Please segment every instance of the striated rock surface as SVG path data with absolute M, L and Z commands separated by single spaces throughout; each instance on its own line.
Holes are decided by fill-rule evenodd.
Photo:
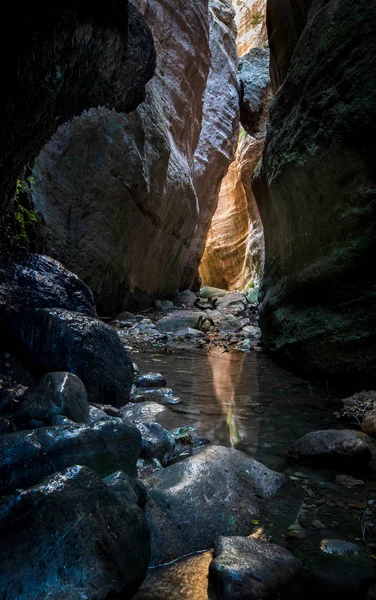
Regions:
M 194 181 L 197 194 L 199 212 L 196 230 L 190 245 L 186 266 L 179 287 L 183 289 L 192 287 L 198 290 L 197 279 L 198 269 L 205 246 L 205 240 L 218 200 L 218 195 L 221 183 L 235 154 L 239 127 L 239 85 L 237 75 L 238 61 L 236 47 L 236 38 L 235 13 L 230 0 L 209 0 L 211 67 L 204 96 L 203 121 L 199 142 L 194 158 Z
M 241 87 L 241 120 L 244 128 L 241 132 L 235 159 L 222 183 L 217 206 L 206 241 L 205 250 L 200 267 L 200 274 L 203 284 L 232 290 L 245 288 L 248 283 L 258 281 L 261 276 L 264 258 L 264 248 L 263 229 L 256 202 L 251 187 L 252 174 L 262 154 L 271 93 L 269 78 L 269 53 L 267 49 L 254 48 L 240 61 L 239 76 Z
M 42 4 L 25 5 L 21 9 L 15 4 L 9 5 L 0 25 L 1 63 L 4 87 L 0 104 L 0 207 L 7 207 L 14 194 L 16 181 L 26 165 L 31 163 L 43 144 L 54 132 L 60 124 L 86 108 L 99 105 L 113 106 L 122 111 L 133 110 L 144 98 L 146 83 L 154 73 L 155 55 L 152 37 L 149 28 L 136 9 L 126 0 L 112 2 L 104 11 L 86 0 L 78 2 L 68 1 L 51 4 L 48 9 Z M 17 35 L 8 35 L 17 23 Z
M 42 233 L 44 251 L 59 258 L 88 284 L 93 291 L 100 314 L 112 314 L 123 308 L 136 309 L 150 304 L 151 295 L 163 297 L 175 293 L 188 258 L 188 246 L 202 217 L 198 215 L 198 207 L 205 199 L 213 212 L 219 184 L 234 153 L 238 115 L 235 36 L 231 0 L 212 0 L 208 9 L 208 0 L 157 3 L 153 0 L 137 0 L 135 4 L 148 22 L 154 35 L 157 54 L 157 67 L 154 79 L 148 84 L 146 101 L 133 114 L 125 115 L 103 109 L 92 109 L 59 129 L 37 159 L 34 171 L 33 197 L 37 213 L 44 225 Z M 197 157 L 199 155 L 201 184 L 197 184 Z M 206 176 L 210 166 L 211 177 Z
M 236 15 L 235 19 L 237 28 L 237 47 L 238 55 L 241 57 L 248 53 L 252 48 L 259 47 L 264 47 L 268 41 L 268 37 L 265 17 L 267 0 L 232 0 Z
M 374 132 L 376 121 L 376 105 L 374 85 L 375 63 L 370 58 L 376 50 L 376 6 L 365 1 L 331 0 L 311 16 L 295 48 L 286 78 L 271 106 L 270 121 L 263 160 L 254 180 L 254 189 L 265 230 L 266 256 L 260 320 L 266 348 L 302 368 L 320 375 L 349 375 L 355 387 L 357 374 L 363 378 L 376 372 L 376 353 L 375 349 L 376 319 L 374 308 L 376 297 L 374 262 L 376 253 L 374 161 L 375 157 Z

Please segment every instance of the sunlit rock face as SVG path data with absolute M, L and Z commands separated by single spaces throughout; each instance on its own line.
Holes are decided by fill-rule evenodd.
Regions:
M 251 178 L 263 151 L 271 92 L 269 77 L 269 51 L 263 48 L 254 48 L 240 60 L 239 76 L 241 87 L 241 121 L 244 128 L 241 132 L 235 159 L 222 183 L 219 195 L 217 208 L 212 220 L 210 229 L 206 239 L 205 251 L 200 266 L 200 274 L 203 284 L 231 290 L 244 288 L 251 282 L 258 282 L 262 272 L 264 257 L 264 248 L 263 229 L 256 202 L 251 188 Z
M 267 43 L 268 39 L 265 16 L 267 3 L 266 0 L 233 0 L 233 5 L 236 13 L 237 37 L 237 43 L 238 55 L 241 57 L 248 53 L 253 48 L 258 47 L 262 47 Z
M 188 240 L 192 237 L 197 221 L 197 200 L 193 182 L 193 157 L 201 129 L 203 96 L 209 71 L 209 29 L 207 0 L 191 2 L 161 2 L 140 0 L 135 3 L 151 27 L 157 52 L 157 73 L 147 87 L 147 99 L 135 112 L 125 115 L 103 109 L 93 109 L 60 128 L 37 159 L 34 172 L 36 183 L 32 192 L 36 208 L 45 224 L 43 235 L 46 253 L 56 256 L 92 288 L 100 314 L 111 314 L 123 308 L 140 308 L 150 302 L 150 293 L 161 296 L 174 293 L 186 258 Z
M 10 3 L 0 23 L 1 66 L 3 89 L 0 102 L 0 207 L 4 212 L 14 195 L 16 182 L 26 165 L 31 164 L 45 142 L 64 121 L 92 106 L 105 105 L 126 112 L 135 108 L 145 97 L 145 84 L 153 75 L 155 64 L 155 53 L 151 33 L 145 21 L 134 7 L 125 0 L 114 0 L 103 10 L 87 0 L 76 1 L 68 0 L 64 2 L 51 3 L 48 8 L 42 3 L 27 4 L 21 8 L 14 3 Z M 16 29 L 17 33 L 8 35 Z
M 206 234 L 217 205 L 219 189 L 222 181 L 235 154 L 239 127 L 239 84 L 237 76 L 238 59 L 236 48 L 236 38 L 235 15 L 231 0 L 210 0 L 209 5 L 211 66 L 204 97 L 203 114 L 203 122 L 198 146 L 194 156 L 194 183 L 197 194 L 199 212 L 196 230 L 190 244 L 187 262 L 180 284 L 181 289 L 196 287 L 197 273 L 201 257 L 204 251 Z
M 268 349 L 304 368 L 324 376 L 337 373 L 343 381 L 346 374 L 355 382 L 357 376 L 374 375 L 376 368 L 375 336 L 376 332 L 376 286 L 374 265 L 376 253 L 374 161 L 375 157 L 374 133 L 376 122 L 375 68 L 371 58 L 376 52 L 376 5 L 365 1 L 335 0 L 321 3 L 321 9 L 308 15 L 308 22 L 294 50 L 286 78 L 271 105 L 270 120 L 262 165 L 257 171 L 253 185 L 265 230 L 266 258 L 261 307 L 261 323 L 264 343 Z
M 57 257 L 91 287 L 100 314 L 108 315 L 125 308 L 137 309 L 149 305 L 152 296 L 164 297 L 175 293 L 191 252 L 189 246 L 201 221 L 201 198 L 208 199 L 208 206 L 215 204 L 219 184 L 235 151 L 237 125 L 239 116 L 235 32 L 230 0 L 212 0 L 209 8 L 207 0 L 183 2 L 147 0 L 136 0 L 135 4 L 152 29 L 157 53 L 156 77 L 148 84 L 146 101 L 133 113 L 125 115 L 99 108 L 90 110 L 59 129 L 37 159 L 34 171 L 35 183 L 33 191 L 34 203 L 44 225 L 42 234 L 45 253 Z M 201 162 L 201 184 L 197 183 L 197 155 Z M 209 165 L 211 170 L 210 179 L 205 178 Z

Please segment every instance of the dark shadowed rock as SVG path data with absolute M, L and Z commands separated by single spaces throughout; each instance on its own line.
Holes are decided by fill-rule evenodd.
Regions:
M 166 386 L 167 382 L 163 375 L 159 373 L 155 373 L 149 372 L 151 373 L 144 374 L 138 377 L 135 382 L 135 386 L 139 388 L 157 388 Z
M 149 490 L 149 496 L 146 511 L 151 530 L 152 542 L 152 565 L 164 563 L 192 552 L 213 546 L 215 539 L 220 535 L 248 535 L 253 529 L 252 520 L 257 519 L 270 500 L 282 490 L 286 479 L 239 451 L 219 446 L 212 446 L 205 449 L 199 454 L 161 470 L 143 481 Z
M 184 311 L 177 311 L 172 314 L 162 318 L 157 323 L 158 332 L 159 331 L 164 333 L 169 332 L 177 332 L 188 327 L 195 329 L 200 329 L 200 322 L 206 319 L 205 313 L 196 311 L 188 310 Z
M 265 348 L 300 369 L 320 376 L 326 381 L 330 375 L 344 384 L 347 378 L 353 389 L 364 387 L 365 378 L 374 381 L 376 370 L 376 314 L 374 310 L 376 295 L 376 272 L 372 267 L 376 258 L 375 180 L 374 176 L 376 115 L 375 66 L 370 57 L 376 53 L 376 4 L 363 0 L 316 0 L 308 14 L 311 0 L 281 2 L 277 0 L 268 3 L 269 10 L 276 9 L 270 28 L 272 64 L 277 43 L 289 48 L 278 69 L 284 82 L 272 102 L 263 159 L 255 171 L 253 187 L 264 227 L 266 252 L 264 278 L 260 293 L 260 320 Z
M 112 492 L 122 500 L 139 506 L 144 508 L 147 498 L 147 488 L 137 479 L 131 477 L 122 471 L 117 471 L 105 478 L 104 481 Z
M 109 419 L 112 418 L 108 416 L 102 409 L 97 406 L 90 404 L 89 407 L 89 423 L 95 423 L 96 421 Z
M 44 477 L 62 469 L 78 463 L 92 469 L 103 477 L 117 470 L 122 470 L 131 476 L 136 476 L 136 463 L 140 453 L 141 444 L 140 435 L 136 428 L 113 419 L 108 418 L 90 425 L 54 427 L 44 427 L 31 431 L 21 431 L 0 436 L 0 488 L 3 493 L 7 493 L 19 487 L 28 487 L 41 481 Z
M 175 440 L 173 436 L 158 423 L 154 422 L 148 422 L 144 423 L 135 423 L 135 425 L 140 432 L 141 436 L 141 457 L 149 460 L 158 459 L 163 466 L 167 466 L 171 462 L 175 448 Z
M 193 292 L 190 290 L 184 290 L 183 292 L 179 293 L 179 294 L 175 302 L 176 306 L 193 306 L 195 301 L 197 300 L 197 295 Z
M 61 263 L 46 256 L 26 253 L 28 254 L 10 255 L 3 259 L 0 265 L 0 327 L 3 331 L 2 338 L 8 334 L 5 325 L 6 318 L 31 308 L 61 308 L 95 317 L 96 313 L 93 296 L 89 288 L 75 275 L 66 269 Z M 1 345 L 6 345 L 7 339 L 1 339 Z
M 14 350 L 37 372 L 58 370 L 72 372 L 81 378 L 87 390 L 89 400 L 101 404 L 111 404 L 117 407 L 124 405 L 128 400 L 133 380 L 133 368 L 131 360 L 114 329 L 98 320 L 79 314 L 59 309 L 36 309 L 23 312 L 12 324 Z
M 135 593 L 146 575 L 150 554 L 149 530 L 143 512 L 135 503 L 120 499 L 110 489 L 93 471 L 81 466 L 73 466 L 46 479 L 39 485 L 0 500 L 0 541 L 1 585 L 2 594 L 9 600 L 71 600 L 80 598 L 88 600 L 100 600 L 123 590 L 122 598 L 128 599 Z
M 25 393 L 22 399 L 22 404 L 20 409 L 16 414 L 16 420 L 22 424 L 32 419 L 41 420 L 47 422 L 55 415 L 63 415 L 75 422 L 82 423 L 88 422 L 89 412 L 86 389 L 79 377 L 70 373 L 64 372 L 53 372 L 45 375 L 38 381 L 30 386 Z
M 285 585 L 298 569 L 299 563 L 289 551 L 280 546 L 256 539 L 241 537 L 220 537 L 215 543 L 215 557 L 209 568 L 209 582 L 220 600 L 259 600 L 272 597 Z
M 173 390 L 170 388 L 163 387 L 154 389 L 152 388 L 148 389 L 132 388 L 130 397 L 130 401 L 134 403 L 149 401 L 166 405 L 172 405 L 180 403 L 180 397 L 175 396 Z
M 373 436 L 371 437 L 376 437 L 376 411 L 375 409 L 366 413 L 366 414 L 362 422 L 362 430 L 368 435 Z
M 325 430 L 319 431 L 311 432 L 298 439 L 288 452 L 288 456 L 292 459 L 304 462 L 316 462 L 320 463 L 324 466 L 329 463 L 340 463 L 351 466 L 357 465 L 364 466 L 370 461 L 372 456 L 369 446 L 352 431 L 342 430 Z
M 0 186 L 1 206 L 9 203 L 14 194 L 16 181 L 27 164 L 32 164 L 37 153 L 58 127 L 87 108 L 94 106 L 107 106 L 124 112 L 133 111 L 145 96 L 145 84 L 153 75 L 155 63 L 155 52 L 152 35 L 145 21 L 131 3 L 126 0 L 114 0 L 104 12 L 86 0 L 74 1 L 52 4 L 47 11 L 43 5 L 26 5 L 21 12 L 16 5 L 10 5 L 0 25 L 1 65 L 5 90 L 0 101 Z M 9 39 L 8 31 L 16 21 L 19 40 Z

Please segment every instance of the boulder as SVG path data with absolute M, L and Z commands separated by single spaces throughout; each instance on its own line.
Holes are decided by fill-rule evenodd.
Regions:
M 16 412 L 16 421 L 23 423 L 33 419 L 49 422 L 54 415 L 62 415 L 77 423 L 83 423 L 88 422 L 89 415 L 89 411 L 86 388 L 78 376 L 66 372 L 52 372 L 45 375 L 39 380 L 29 387 L 22 398 L 21 408 Z
M 233 537 L 220 537 L 215 543 L 214 559 L 211 563 L 209 569 L 209 583 L 214 589 L 218 600 L 260 600 L 266 598 L 275 597 L 297 571 L 299 564 L 291 552 L 280 546 L 256 539 L 235 536 Z
M 176 306 L 193 306 L 195 302 L 197 299 L 197 295 L 193 292 L 190 290 L 184 290 L 183 292 L 179 293 L 179 294 L 175 302 Z
M 137 479 L 131 477 L 122 471 L 116 471 L 103 480 L 111 491 L 113 493 L 118 496 L 121 500 L 132 504 L 136 504 L 142 508 L 144 507 L 147 499 L 147 490 L 143 484 Z
M 94 472 L 83 466 L 74 466 L 53 475 L 38 485 L 26 490 L 18 490 L 16 494 L 0 499 L 0 538 L 1 590 L 8 600 L 71 600 L 76 597 L 88 600 L 103 600 L 113 594 L 122 592 L 122 598 L 128 599 L 136 592 L 146 575 L 150 554 L 149 530 L 142 510 L 133 502 L 124 497 L 120 499 Z
M 140 375 L 136 380 L 134 385 L 138 388 L 157 388 L 166 386 L 167 382 L 163 375 L 159 373 L 153 373 L 151 372 L 146 374 Z
M 204 286 L 200 291 L 200 297 L 203 298 L 218 298 L 226 296 L 227 292 L 225 289 L 216 288 L 211 286 Z
M 61 308 L 95 317 L 96 311 L 93 296 L 90 290 L 78 277 L 68 270 L 59 262 L 49 257 L 30 253 L 20 253 L 16 255 L 9 255 L 2 258 L 0 265 L 0 328 L 7 334 L 6 319 L 32 308 Z M 0 344 L 4 345 L 5 340 L 3 336 Z
M 159 331 L 164 333 L 171 332 L 176 332 L 186 328 L 200 329 L 200 323 L 206 319 L 206 316 L 204 312 L 189 310 L 180 310 L 164 317 L 157 322 L 157 327 Z
M 233 315 L 231 313 L 220 318 L 218 325 L 218 327 L 220 331 L 225 333 L 230 332 L 235 332 L 241 329 L 242 327 L 240 320 Z
M 321 463 L 325 466 L 330 463 L 338 463 L 344 466 L 366 466 L 372 457 L 371 451 L 367 443 L 358 437 L 354 432 L 346 430 L 323 430 L 311 432 L 298 439 L 288 451 L 288 456 L 293 459 L 303 462 L 314 462 Z
M 166 466 L 171 463 L 174 454 L 175 446 L 175 439 L 171 434 L 158 423 L 154 422 L 148 422 L 142 423 L 136 422 L 135 424 L 141 435 L 141 457 L 151 461 L 156 458 L 162 466 Z
M 35 372 L 58 371 L 68 371 L 80 377 L 86 387 L 89 401 L 104 404 L 111 404 L 117 407 L 124 405 L 128 400 L 133 380 L 133 368 L 132 363 L 115 330 L 102 322 L 84 315 L 59 309 L 36 309 L 25 311 L 13 322 L 12 330 L 14 350 Z
M 192 552 L 205 549 L 212 546 L 219 535 L 248 535 L 253 529 L 252 520 L 257 519 L 273 497 L 280 494 L 286 479 L 238 450 L 217 446 L 209 446 L 198 454 L 155 473 L 143 481 L 150 492 L 146 512 L 151 529 L 152 551 L 151 565 L 155 565 L 167 562 Z
M 38 483 L 45 477 L 55 472 L 78 463 L 92 469 L 103 477 L 117 470 L 122 470 L 131 476 L 136 476 L 136 463 L 140 454 L 141 444 L 140 434 L 135 427 L 125 424 L 118 420 L 107 417 L 106 420 L 98 421 L 90 425 L 74 425 L 54 427 L 44 427 L 31 431 L 20 431 L 0 436 L 0 488 L 4 494 L 20 487 L 27 487 Z
M 174 395 L 174 393 L 172 389 L 164 387 L 165 388 L 148 389 L 132 388 L 130 399 L 130 403 L 138 403 L 148 401 L 165 405 L 172 405 L 180 403 L 181 399 Z
M 371 437 L 376 437 L 376 411 L 374 408 L 374 410 L 367 412 L 362 422 L 362 430 L 368 435 L 373 436 Z

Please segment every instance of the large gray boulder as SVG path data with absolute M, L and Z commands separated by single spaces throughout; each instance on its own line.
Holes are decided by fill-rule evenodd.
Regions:
M 291 447 L 288 451 L 288 456 L 293 459 L 303 462 L 312 462 L 321 463 L 324 467 L 329 463 L 336 463 L 346 466 L 365 466 L 372 458 L 371 450 L 365 441 L 361 439 L 354 432 L 346 430 L 324 430 L 311 432 L 298 439 Z
M 9 600 L 71 600 L 75 599 L 100 600 L 107 598 L 112 594 L 122 592 L 122 598 L 128 599 L 137 591 L 147 572 L 150 554 L 149 530 L 142 510 L 125 495 L 121 498 L 116 494 L 91 470 L 82 466 L 74 466 L 55 474 L 36 486 L 0 499 L 0 542 L 1 592 Z
M 89 401 L 101 404 L 111 404 L 119 408 L 128 401 L 133 380 L 133 365 L 118 336 L 116 330 L 100 321 L 81 314 L 58 309 L 35 309 L 23 312 L 12 324 L 12 339 L 14 351 L 37 373 L 49 371 L 68 371 L 80 377 L 87 389 Z
M 218 446 L 210 446 L 197 455 L 168 467 L 143 480 L 150 491 L 146 511 L 151 530 L 152 548 L 151 564 L 155 565 L 167 562 L 192 552 L 213 546 L 215 539 L 220 535 L 248 535 L 253 529 L 252 520 L 258 519 L 270 500 L 280 493 L 285 483 L 284 477 L 237 450 Z
M 183 329 L 187 328 L 200 329 L 200 322 L 206 319 L 205 313 L 191 310 L 180 310 L 160 319 L 157 323 L 158 332 L 159 331 L 163 333 L 172 332 L 177 332 Z
M 102 477 L 106 476 L 117 470 L 121 470 L 132 477 L 136 476 L 136 462 L 139 457 L 141 448 L 141 436 L 136 428 L 121 422 L 119 419 L 107 417 L 106 420 L 98 421 L 90 425 L 71 425 L 59 427 L 45 427 L 29 431 L 21 431 L 0 436 L 0 488 L 2 493 L 7 493 L 19 487 L 28 487 L 39 482 L 45 477 L 55 472 L 78 463 L 94 470 Z
M 274 597 L 284 585 L 288 582 L 298 569 L 299 564 L 291 552 L 280 546 L 256 539 L 236 536 L 232 537 L 220 537 L 215 544 L 214 560 L 210 563 L 209 574 L 209 581 L 219 600 L 260 600 L 267 598 Z

